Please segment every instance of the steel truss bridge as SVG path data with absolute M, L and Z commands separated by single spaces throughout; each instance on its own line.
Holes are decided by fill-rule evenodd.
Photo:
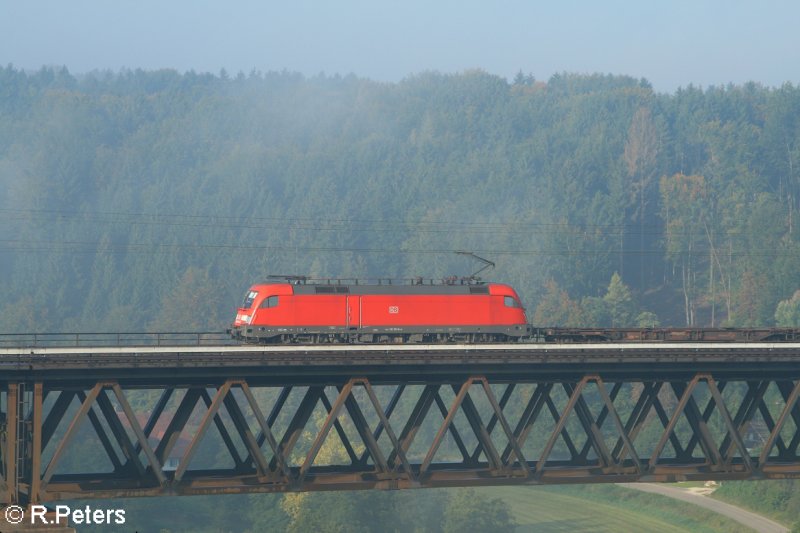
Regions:
M 26 505 L 69 499 L 173 495 L 527 484 L 653 481 L 774 479 L 800 477 L 800 343 L 650 343 L 597 344 L 240 346 L 211 345 L 70 347 L 0 348 L 0 504 Z

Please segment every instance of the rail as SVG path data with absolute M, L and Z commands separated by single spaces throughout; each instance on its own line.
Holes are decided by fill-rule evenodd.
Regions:
M 86 347 L 159 346 L 214 346 L 235 344 L 228 333 L 223 332 L 72 332 L 64 333 L 8 333 L 0 334 L 0 348 Z
M 583 328 L 539 327 L 530 325 L 530 335 L 519 339 L 520 344 L 537 344 L 542 343 L 563 344 L 612 343 L 627 344 L 661 342 L 670 343 L 779 343 L 800 342 L 800 328 Z M 225 331 L 205 332 L 70 332 L 48 333 L 0 333 L 0 348 L 123 347 L 156 346 L 215 346 L 240 344 Z
M 630 344 L 655 342 L 690 343 L 781 343 L 800 342 L 800 328 L 563 328 L 539 327 L 530 325 L 530 336 L 520 339 L 521 343 L 575 344 L 608 343 Z M 85 348 L 159 346 L 227 346 L 239 344 L 225 331 L 185 331 L 181 332 L 128 332 L 118 333 L 106 332 L 40 333 L 0 333 L 0 348 Z

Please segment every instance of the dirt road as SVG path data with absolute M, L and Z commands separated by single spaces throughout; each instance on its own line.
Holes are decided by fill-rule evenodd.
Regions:
M 646 483 L 623 483 L 619 485 L 624 487 L 665 496 L 683 501 L 709 509 L 736 521 L 761 533 L 788 533 L 789 529 L 776 522 L 757 514 L 718 500 L 667 485 Z

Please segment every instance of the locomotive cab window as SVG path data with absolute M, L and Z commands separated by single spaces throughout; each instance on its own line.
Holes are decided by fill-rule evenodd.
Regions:
M 256 291 L 250 291 L 246 294 L 242 307 L 244 309 L 248 309 L 252 306 L 254 301 L 258 294 L 258 292 Z
M 269 296 L 269 297 L 263 300 L 260 306 L 262 308 L 268 308 L 277 307 L 279 303 L 279 297 L 277 296 Z
M 518 308 L 522 306 L 513 297 L 509 296 L 505 296 L 504 299 L 504 303 L 506 307 L 509 307 Z

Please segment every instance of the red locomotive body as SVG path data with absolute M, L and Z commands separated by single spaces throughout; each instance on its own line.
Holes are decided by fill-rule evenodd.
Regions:
M 519 297 L 512 287 L 503 284 L 475 282 L 389 284 L 323 283 L 296 280 L 279 283 L 253 285 L 247 293 L 243 306 L 238 309 L 231 333 L 236 338 L 250 342 L 485 342 L 512 340 L 529 335 L 530 329 Z

